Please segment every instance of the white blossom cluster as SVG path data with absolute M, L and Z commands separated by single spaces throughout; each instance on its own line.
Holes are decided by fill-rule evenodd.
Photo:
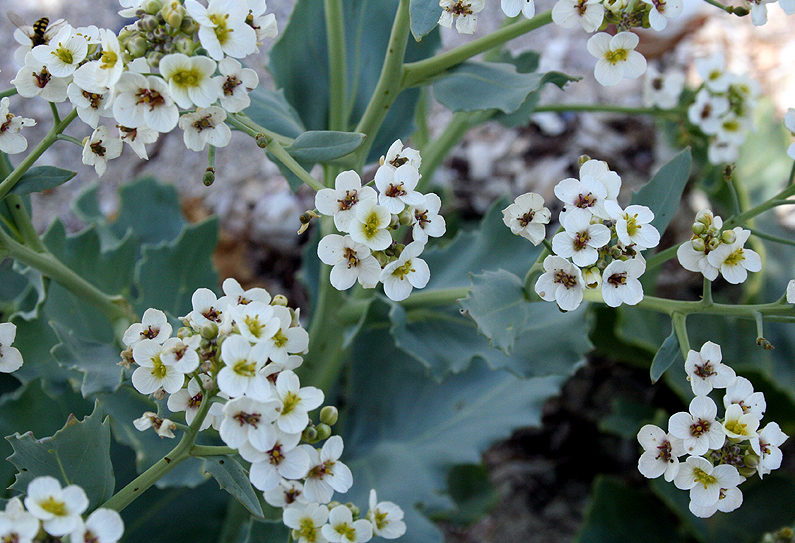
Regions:
M 23 359 L 18 349 L 12 346 L 16 335 L 16 325 L 7 321 L 6 323 L 0 323 L 0 372 L 5 373 L 10 373 L 20 368 L 23 364 Z
M 330 274 L 330 282 L 337 290 L 346 290 L 358 281 L 364 288 L 374 288 L 379 282 L 383 284 L 385 294 L 394 301 L 406 299 L 414 288 L 423 288 L 430 279 L 430 271 L 425 261 L 419 257 L 429 238 L 442 236 L 446 229 L 445 219 L 440 215 L 441 199 L 434 193 L 423 194 L 415 190 L 420 178 L 419 170 L 421 159 L 419 152 L 402 144 L 398 139 L 390 147 L 375 174 L 374 183 L 377 191 L 370 186 L 363 186 L 359 175 L 353 171 L 342 172 L 335 178 L 335 187 L 318 190 L 315 199 L 315 206 L 320 214 L 333 217 L 336 229 L 345 235 L 329 234 L 320 241 L 317 252 L 322 262 L 333 267 Z M 411 227 L 412 242 L 404 246 L 395 242 L 391 233 L 402 225 Z
M 84 519 L 83 515 L 88 507 L 89 501 L 84 489 L 77 485 L 72 484 L 62 488 L 60 483 L 56 478 L 49 476 L 41 476 L 32 480 L 28 485 L 24 502 L 17 496 L 7 502 L 4 511 L 0 513 L 0 540 L 18 543 L 32 543 L 33 539 L 40 540 L 40 529 L 56 539 L 69 535 L 71 543 L 116 543 L 123 536 L 124 524 L 118 512 L 105 508 L 96 509 Z
M 553 237 L 551 244 L 553 255 L 547 256 L 543 263 L 544 272 L 535 284 L 535 290 L 543 300 L 556 302 L 562 310 L 575 310 L 583 300 L 584 290 L 600 288 L 604 302 L 611 307 L 617 307 L 623 303 L 634 306 L 644 297 L 639 278 L 645 271 L 647 264 L 639 252 L 657 246 L 661 235 L 651 223 L 655 216 L 647 206 L 631 205 L 622 210 L 617 201 L 622 181 L 618 174 L 610 170 L 604 161 L 588 160 L 580 166 L 579 179 L 569 178 L 558 183 L 553 192 L 565 204 L 559 219 L 562 230 Z M 545 231 L 544 224 L 549 223 L 550 215 L 541 196 L 532 193 L 519 196 L 514 203 L 503 211 L 503 221 L 514 233 L 527 238 L 536 245 L 544 239 Z
M 688 108 L 688 120 L 709 138 L 708 159 L 712 164 L 722 164 L 736 161 L 740 147 L 746 138 L 746 132 L 755 130 L 753 115 L 759 93 L 759 85 L 746 74 L 740 75 L 726 71 L 724 56 L 720 52 L 710 57 L 697 59 L 695 63 L 699 75 L 704 82 L 697 91 L 693 102 Z
M 330 425 L 336 422 L 336 409 L 328 407 L 321 411 L 321 424 L 315 427 L 308 414 L 322 405 L 324 392 L 312 386 L 302 387 L 294 370 L 301 365 L 309 343 L 309 334 L 300 326 L 298 310 L 289 309 L 283 296 L 273 297 L 263 288 L 244 289 L 233 278 L 223 282 L 224 296 L 218 298 L 208 289 L 198 289 L 192 296 L 193 310 L 182 319 L 184 326 L 175 337 L 164 313 L 155 309 L 146 310 L 141 323 L 132 324 L 122 338 L 128 347 L 122 357 L 138 365 L 132 375 L 132 384 L 141 394 L 168 395 L 167 407 L 173 412 L 185 412 L 186 423 L 192 424 L 203 402 L 214 400 L 199 429 L 215 428 L 224 442 L 250 464 L 249 477 L 253 486 L 263 492 L 267 501 L 277 507 L 284 507 L 284 523 L 296 531 L 295 539 L 300 541 L 361 543 L 375 535 L 398 537 L 405 532 L 402 509 L 390 502 L 377 503 L 373 492 L 368 519 L 353 520 L 352 511 L 346 506 L 329 507 L 334 492 L 347 493 L 353 482 L 351 471 L 340 459 L 343 449 L 343 438 L 331 435 Z M 173 438 L 177 423 L 149 411 L 134 423 L 139 430 L 154 428 L 161 437 Z M 317 450 L 312 444 L 324 439 L 323 447 Z
M 729 282 L 733 284 L 743 283 L 747 278 L 747 272 L 759 272 L 762 266 L 761 257 L 754 251 L 743 246 L 752 232 L 736 226 L 733 230 L 720 231 L 723 225 L 721 217 L 713 214 L 710 210 L 702 210 L 697 215 L 692 228 L 694 233 L 691 239 L 680 246 L 677 251 L 677 257 L 681 265 L 687 270 L 701 273 L 706 278 L 712 281 L 720 274 Z
M 763 392 L 755 392 L 750 381 L 735 374 L 731 368 L 723 363 L 720 345 L 707 341 L 698 352 L 690 349 L 685 364 L 685 369 L 695 397 L 690 403 L 688 411 L 676 413 L 669 418 L 668 432 L 654 425 L 645 425 L 639 432 L 637 438 L 644 451 L 639 460 L 639 470 L 646 478 L 656 478 L 663 474 L 665 480 L 690 493 L 690 510 L 694 515 L 704 518 L 712 516 L 716 511 L 731 512 L 741 506 L 743 498 L 739 485 L 754 474 L 761 477 L 780 467 L 782 459 L 780 447 L 788 438 L 774 421 L 759 429 L 766 407 Z M 725 410 L 723 419 L 717 417 L 717 404 L 707 395 L 714 389 L 726 389 L 723 401 Z M 679 461 L 683 455 L 690 455 L 683 461 Z
M 34 45 L 30 36 L 18 28 L 15 37 L 20 44 L 14 58 L 22 65 L 12 83 L 20 95 L 27 98 L 39 96 L 55 104 L 70 100 L 81 120 L 96 130 L 84 142 L 83 163 L 94 166 L 98 175 L 103 175 L 108 161 L 121 155 L 124 141 L 142 159 L 148 159 L 145 145 L 156 141 L 160 133 L 170 132 L 179 124 L 187 148 L 200 152 L 208 144 L 218 147 L 227 146 L 232 132 L 224 122 L 228 113 L 239 113 L 251 103 L 248 93 L 258 85 L 258 78 L 254 70 L 243 68 L 239 60 L 257 51 L 263 39 L 277 35 L 275 16 L 266 12 L 266 0 L 210 0 L 207 7 L 196 1 L 122 0 L 121 16 L 138 18 L 135 22 L 123 28 L 118 35 L 113 30 L 90 27 L 76 28 L 62 22 L 55 34 L 45 34 L 45 43 Z M 9 114 L 5 103 L 0 103 L 0 120 L 5 113 L 7 119 L 0 129 L 0 150 L 17 153 L 26 148 L 27 142 L 18 134 L 20 127 L 33 124 L 32 120 L 16 118 Z M 103 117 L 109 119 L 119 130 L 114 135 L 108 126 L 98 124 Z

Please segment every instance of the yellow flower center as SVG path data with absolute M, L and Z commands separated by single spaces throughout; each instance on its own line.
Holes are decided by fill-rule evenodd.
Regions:
M 56 500 L 51 496 L 44 501 L 39 503 L 39 506 L 46 511 L 54 515 L 59 516 L 63 516 L 67 515 L 67 510 L 64 502 Z
M 620 62 L 623 62 L 627 60 L 629 51 L 626 49 L 622 48 L 620 49 L 612 50 L 605 52 L 605 59 L 612 64 L 615 65 Z
M 58 47 L 53 53 L 56 57 L 66 64 L 73 64 L 73 55 L 71 51 L 67 48 L 63 47 Z
M 227 27 L 227 22 L 228 14 L 221 15 L 217 14 L 213 14 L 208 17 L 215 25 L 214 32 L 220 44 L 223 45 L 229 39 L 229 35 L 233 30 Z
M 191 69 L 189 70 L 185 70 L 179 71 L 173 74 L 171 80 L 174 81 L 177 86 L 184 87 L 195 87 L 199 86 L 202 79 L 202 75 L 197 69 Z
M 703 470 L 699 468 L 695 468 L 693 472 L 694 477 L 697 483 L 702 483 L 705 489 L 711 485 L 717 483 L 717 478 L 713 476 L 708 474 Z
M 109 50 L 102 53 L 102 54 L 100 59 L 102 63 L 100 66 L 101 69 L 108 69 L 113 68 L 116 64 L 118 60 L 117 54 L 113 51 Z

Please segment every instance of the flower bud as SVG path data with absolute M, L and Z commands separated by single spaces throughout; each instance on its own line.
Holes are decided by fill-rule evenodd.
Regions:
M 324 406 L 320 412 L 320 421 L 327 425 L 332 426 L 337 423 L 338 417 L 338 409 L 334 406 Z
M 705 209 L 698 212 L 695 218 L 695 222 L 700 222 L 708 226 L 712 223 L 713 216 L 710 210 Z
M 591 157 L 587 155 L 581 155 L 580 157 L 579 155 L 577 162 L 578 162 L 578 166 L 581 166 L 590 160 L 591 160 Z
M 730 244 L 734 243 L 736 239 L 736 235 L 734 231 L 732 230 L 727 230 L 721 233 L 721 240 L 723 243 Z
M 192 18 L 189 16 L 184 16 L 182 22 L 180 29 L 181 31 L 189 36 L 192 36 L 198 31 L 199 27 L 198 23 Z
M 173 40 L 172 41 L 168 41 L 163 44 L 163 52 L 166 54 L 171 54 L 176 52 L 176 48 L 174 43 Z
M 150 32 L 158 28 L 157 18 L 153 15 L 145 14 L 138 23 L 138 28 L 143 32 Z
M 695 251 L 700 252 L 705 252 L 706 246 L 704 240 L 701 238 L 696 238 L 692 240 L 692 245 Z
M 283 295 L 280 294 L 275 296 L 272 298 L 270 305 L 278 306 L 282 306 L 286 307 L 288 303 L 288 299 Z
M 177 333 L 177 337 L 182 340 L 187 339 L 185 338 L 191 337 L 193 331 L 189 328 L 184 326 L 178 329 Z
M 191 56 L 196 49 L 197 45 L 188 35 L 181 34 L 174 38 L 173 43 L 175 48 L 177 52 L 187 55 L 187 56 Z
M 162 8 L 162 4 L 160 0 L 147 0 L 143 3 L 142 7 L 146 13 L 153 16 L 157 14 Z
M 208 167 L 204 173 L 202 177 L 202 181 L 205 186 L 209 187 L 214 183 L 215 177 L 215 173 L 214 168 Z
M 289 312 L 290 310 L 291 320 L 290 327 L 301 327 L 300 320 L 300 308 L 298 309 L 288 308 Z
M 266 136 L 262 134 L 258 134 L 256 137 L 255 142 L 256 140 L 256 145 L 260 148 L 265 148 L 269 145 L 269 141 L 267 137 Z
M 331 427 L 327 424 L 322 423 L 317 425 L 317 434 L 318 440 L 323 440 L 328 439 L 331 435 Z
M 126 49 L 133 58 L 139 58 L 143 56 L 147 53 L 148 49 L 148 43 L 144 37 L 140 35 L 135 35 L 126 41 L 125 44 Z
M 707 227 L 704 223 L 700 222 L 697 222 L 693 223 L 692 228 L 694 234 L 699 236 L 703 234 L 707 231 Z
M 121 352 L 121 361 L 119 365 L 129 369 L 134 364 L 134 360 L 132 352 L 132 348 L 128 348 Z
M 310 426 L 306 427 L 302 433 L 302 440 L 310 444 L 317 443 L 319 440 L 318 432 L 316 428 Z
M 711 251 L 714 250 L 718 247 L 720 246 L 721 242 L 718 238 L 713 238 L 709 240 L 710 241 L 706 244 L 707 248 Z
M 747 16 L 750 12 L 747 8 L 740 6 L 736 6 L 738 7 L 730 7 L 732 13 L 740 17 Z
M 622 11 L 628 4 L 627 0 L 604 0 L 603 4 L 608 10 L 617 15 L 621 13 Z
M 181 27 L 183 18 L 186 14 L 185 8 L 177 0 L 173 0 L 170 2 L 165 4 L 161 10 L 161 14 L 167 24 L 176 29 Z
M 373 251 L 371 254 L 375 257 L 379 264 L 383 268 L 391 261 L 390 257 L 386 255 L 384 251 Z
M 361 512 L 360 508 L 351 502 L 348 502 L 344 504 L 344 505 L 351 510 L 352 516 L 355 519 L 359 518 L 361 514 Z
M 169 35 L 167 30 L 162 26 L 158 26 L 151 31 L 155 41 L 162 42 L 169 39 Z
M 745 467 L 739 467 L 738 471 L 740 475 L 746 478 L 749 478 L 754 475 L 757 471 L 755 468 Z
M 200 332 L 201 336 L 206 339 L 212 339 L 217 337 L 219 330 L 217 324 L 211 322 L 203 325 Z
M 157 68 L 161 59 L 164 57 L 163 53 L 155 51 L 151 51 L 146 55 L 146 59 L 148 63 L 151 68 Z
M 601 274 L 598 268 L 594 266 L 588 268 L 583 271 L 583 279 L 587 288 L 592 289 L 598 288 L 601 284 L 602 279 Z

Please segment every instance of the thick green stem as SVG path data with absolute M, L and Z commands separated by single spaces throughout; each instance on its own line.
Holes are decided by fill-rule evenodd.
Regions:
M 406 64 L 403 68 L 402 88 L 407 88 L 423 84 L 446 70 L 490 49 L 501 45 L 514 38 L 543 26 L 552 22 L 551 10 L 537 15 L 532 19 L 521 19 L 486 36 L 480 38 L 436 56 L 419 61 Z
M 190 449 L 190 455 L 195 457 L 208 456 L 220 456 L 229 455 L 237 453 L 237 450 L 226 446 L 217 446 L 195 445 Z
M 31 248 L 35 251 L 41 253 L 47 251 L 45 247 L 34 227 L 25 207 L 23 204 L 22 197 L 16 194 L 9 194 L 6 198 L 6 204 L 24 244 Z
M 671 315 L 673 329 L 675 333 L 684 359 L 686 360 L 690 349 L 689 340 L 686 325 L 686 321 L 687 315 L 679 312 L 673 312 Z
M 346 131 L 348 127 L 346 115 L 346 80 L 347 74 L 344 15 L 341 0 L 324 0 L 327 40 L 327 46 L 329 61 L 330 100 L 329 105 L 329 130 Z
M 1 92 L 0 93 L 0 99 L 5 97 L 9 97 L 14 95 L 17 94 L 17 90 L 14 86 L 14 88 L 7 89 Z
M 359 166 L 363 165 L 378 131 L 386 115 L 401 89 L 401 77 L 403 73 L 404 60 L 410 26 L 409 21 L 409 0 L 400 0 L 391 32 L 387 50 L 379 79 L 369 103 L 355 130 L 365 134 L 366 138 L 363 144 L 356 152 L 359 159 Z M 355 169 L 359 171 L 361 167 Z
M 647 271 L 657 267 L 661 265 L 675 256 L 678 249 L 680 245 L 675 245 L 666 249 L 655 254 L 647 260 L 647 265 L 646 269 Z
M 702 305 L 705 307 L 709 307 L 713 305 L 712 288 L 712 281 L 705 277 L 703 278 Z
M 67 127 L 77 116 L 77 110 L 73 109 L 66 117 L 55 125 L 42 140 L 30 153 L 0 184 L 0 199 L 3 199 L 14 187 L 22 176 L 49 147 L 57 140 L 57 136 L 63 132 Z

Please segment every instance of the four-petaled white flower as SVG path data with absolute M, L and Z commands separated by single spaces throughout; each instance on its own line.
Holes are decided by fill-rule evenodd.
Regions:
M 200 374 L 198 379 L 196 378 L 191 379 L 187 387 L 181 389 L 175 393 L 170 395 L 167 402 L 167 406 L 169 410 L 175 413 L 180 412 L 185 412 L 185 417 L 186 423 L 190 425 L 193 422 L 206 393 L 205 386 L 211 383 L 210 377 L 205 374 Z M 222 413 L 223 405 L 219 403 L 213 403 L 208 414 L 202 422 L 200 430 L 204 430 L 212 425 L 217 417 L 221 417 Z
M 116 137 L 111 137 L 109 130 L 106 126 L 99 126 L 90 137 L 85 139 L 82 155 L 82 162 L 87 165 L 94 166 L 97 175 L 101 177 L 107 169 L 107 161 L 119 157 L 121 154 L 123 145 L 121 139 Z
M 736 467 L 726 464 L 715 466 L 706 459 L 699 456 L 690 456 L 680 467 L 679 471 L 674 481 L 675 486 L 682 490 L 690 490 L 691 501 L 696 505 L 706 507 L 716 504 L 720 498 L 720 490 L 735 488 L 744 480 L 739 474 Z
M 732 284 L 739 284 L 746 280 L 748 271 L 757 272 L 761 270 L 761 257 L 754 251 L 743 247 L 751 232 L 740 227 L 733 228 L 735 235 L 735 242 L 722 244 L 707 255 L 709 264 L 718 269 L 725 279 Z
M 730 73 L 726 71 L 725 58 L 722 52 L 718 52 L 710 57 L 700 58 L 695 60 L 696 69 L 698 74 L 704 82 L 708 89 L 716 93 L 723 93 L 728 90 L 731 80 Z
M 418 258 L 425 246 L 417 240 L 405 246 L 398 258 L 385 266 L 381 272 L 380 279 L 384 286 L 384 292 L 392 301 L 399 301 L 407 298 L 414 288 L 425 288 L 430 278 L 430 270 L 426 262 L 422 259 Z
M 255 438 L 250 440 L 241 447 L 240 453 L 243 458 L 251 463 L 249 474 L 250 481 L 259 490 L 266 492 L 276 489 L 283 480 L 296 480 L 305 477 L 310 467 L 310 457 L 306 450 L 297 446 L 301 439 L 301 433 L 289 434 L 274 427 L 274 440 L 267 443 L 260 439 Z
M 661 31 L 665 29 L 669 19 L 675 19 L 683 12 L 684 4 L 682 0 L 642 0 L 651 6 L 649 14 L 649 23 L 652 29 L 657 31 Z
M 278 401 L 271 399 L 262 402 L 243 396 L 228 401 L 223 407 L 223 419 L 220 426 L 219 433 L 222 440 L 231 448 L 239 449 L 244 442 L 248 441 L 256 434 L 260 440 L 268 443 L 272 446 L 276 438 L 275 430 L 270 423 L 276 420 L 279 415 L 278 409 L 280 406 Z
M 604 86 L 612 86 L 618 84 L 623 78 L 634 79 L 642 75 L 646 69 L 646 61 L 642 54 L 634 50 L 639 41 L 638 35 L 623 30 L 614 36 L 602 32 L 591 37 L 587 43 L 588 52 L 598 59 L 595 68 L 595 76 L 598 82 Z
M 690 402 L 689 411 L 676 413 L 669 418 L 669 433 L 675 437 L 682 439 L 686 452 L 692 455 L 702 455 L 711 449 L 718 449 L 724 444 L 725 436 L 722 425 L 716 421 L 717 407 L 714 402 L 708 396 L 697 396 Z
M 231 137 L 231 130 L 224 122 L 226 118 L 226 112 L 221 108 L 214 106 L 204 108 L 200 107 L 194 112 L 186 113 L 179 118 L 179 126 L 184 132 L 184 143 L 187 148 L 196 151 L 203 151 L 208 143 L 216 147 L 223 147 L 229 144 Z
M 724 431 L 727 437 L 735 441 L 740 441 L 754 439 L 758 437 L 757 431 L 760 422 L 758 418 L 751 413 L 745 413 L 739 404 L 731 404 L 726 410 L 723 423 Z
M 297 537 L 296 543 L 322 543 L 326 541 L 321 532 L 322 527 L 325 526 L 329 516 L 328 506 L 313 502 L 301 507 L 285 508 L 283 512 L 283 521 L 285 525 L 293 530 Z
M 34 126 L 37 122 L 33 119 L 16 116 L 9 112 L 9 105 L 10 101 L 8 97 L 3 97 L 0 101 L 0 151 L 9 154 L 14 154 L 22 152 L 26 150 L 28 143 L 25 137 L 19 133 L 23 127 Z
M 612 200 L 608 200 L 604 207 L 616 222 L 615 227 L 617 238 L 626 247 L 631 245 L 638 250 L 643 250 L 655 247 L 660 243 L 660 233 L 651 223 L 654 218 L 654 214 L 648 207 L 640 205 L 631 205 L 623 210 Z
M 532 19 L 535 14 L 535 7 L 534 0 L 501 0 L 501 7 L 504 13 L 509 17 L 516 17 L 521 12 L 525 18 Z
M 544 199 L 540 195 L 530 192 L 518 196 L 513 203 L 502 211 L 504 224 L 509 228 L 513 234 L 523 236 L 536 246 L 545 238 L 546 232 L 545 225 L 549 223 L 551 216 L 549 209 L 544 206 Z
M 644 273 L 646 266 L 645 262 L 640 258 L 635 258 L 624 261 L 620 260 L 614 260 L 603 270 L 601 290 L 604 301 L 608 306 L 617 307 L 624 303 L 628 305 L 635 305 L 643 299 L 643 288 L 638 278 Z
M 558 256 L 549 256 L 544 259 L 543 266 L 545 271 L 536 282 L 535 290 L 542 299 L 548 301 L 555 301 L 562 310 L 568 311 L 576 309 L 582 303 L 584 284 L 580 268 L 568 261 Z
M 11 82 L 15 87 L 19 95 L 26 98 L 37 96 L 54 103 L 60 103 L 67 99 L 68 78 L 55 77 L 43 63 L 39 61 L 29 52 L 25 57 L 25 64 L 21 67 L 16 76 Z
M 260 371 L 267 361 L 264 344 L 259 343 L 252 347 L 248 340 L 239 335 L 233 335 L 225 339 L 221 346 L 221 358 L 225 365 L 218 373 L 217 380 L 219 389 L 233 398 L 244 395 L 259 401 L 265 401 L 271 398 L 271 387 L 266 375 Z
M 688 120 L 693 124 L 699 127 L 701 131 L 708 135 L 715 135 L 719 131 L 723 116 L 730 110 L 730 104 L 728 98 L 722 95 L 711 94 L 708 89 L 703 88 L 696 94 L 695 99 L 688 109 Z
M 369 510 L 366 517 L 371 523 L 374 536 L 386 539 L 395 539 L 400 537 L 406 533 L 406 525 L 403 521 L 404 513 L 402 509 L 394 503 L 390 501 L 386 501 L 378 502 L 375 488 L 371 489 L 369 497 Z
M 255 30 L 245 22 L 249 12 L 247 4 L 240 0 L 211 0 L 206 8 L 194 0 L 187 0 L 184 7 L 188 13 L 199 25 L 199 40 L 211 58 L 219 61 L 223 59 L 225 55 L 236 58 L 242 58 L 254 52 L 257 47 L 257 36 Z
M 19 543 L 31 543 L 38 533 L 40 529 L 40 520 L 27 511 L 26 511 L 19 497 L 15 497 L 7 502 L 4 512 L 0 512 L 0 539 L 10 542 Z
M 249 12 L 246 19 L 246 23 L 250 25 L 255 30 L 257 51 L 259 46 L 261 46 L 265 38 L 272 38 L 278 36 L 278 28 L 276 19 L 274 14 L 265 14 L 267 7 L 266 0 L 247 0 L 247 4 Z
M 759 457 L 759 462 L 757 469 L 760 478 L 774 470 L 780 467 L 782 459 L 782 453 L 779 447 L 789 438 L 780 428 L 776 422 L 770 422 L 759 432 L 757 437 L 751 440 L 751 445 L 752 449 Z
M 210 58 L 202 56 L 189 57 L 180 53 L 166 55 L 159 61 L 159 69 L 163 78 L 167 81 L 170 94 L 175 103 L 186 110 L 196 106 L 202 108 L 207 108 L 218 99 L 218 88 L 211 78 L 216 70 L 216 62 Z
M 682 440 L 671 435 L 655 425 L 647 424 L 642 427 L 637 436 L 638 441 L 645 451 L 639 459 L 638 468 L 641 474 L 651 479 L 664 475 L 664 479 L 669 482 L 675 478 L 679 469 L 679 457 L 685 454 Z
M 35 59 L 47 67 L 47 69 L 53 76 L 61 78 L 71 76 L 88 54 L 88 44 L 84 37 L 76 34 L 68 24 L 63 26 L 59 32 L 47 44 L 34 47 L 31 52 Z
M 33 480 L 28 484 L 26 497 L 24 503 L 28 511 L 37 518 L 41 520 L 44 530 L 52 536 L 60 537 L 70 533 L 82 524 L 81 514 L 85 511 L 89 504 L 85 491 L 77 485 L 72 485 L 62 488 L 60 483 L 56 478 L 49 476 L 42 476 Z
M 707 395 L 714 388 L 726 388 L 734 382 L 736 375 L 732 368 L 722 363 L 722 355 L 720 346 L 708 340 L 699 351 L 689 350 L 685 364 L 685 370 L 693 392 L 697 396 Z
M 8 373 L 18 370 L 23 364 L 23 359 L 18 349 L 11 346 L 14 341 L 17 329 L 15 324 L 8 322 L 4 323 L 0 323 L 0 372 Z
M 485 4 L 485 0 L 440 0 L 439 4 L 443 10 L 439 20 L 438 24 L 447 28 L 451 28 L 454 18 L 456 21 L 456 30 L 462 34 L 470 34 L 474 33 L 477 23 L 477 13 L 483 10 Z
M 172 432 L 177 428 L 174 422 L 168 419 L 163 419 L 157 416 L 157 414 L 152 412 L 146 412 L 139 418 L 134 420 L 133 424 L 136 429 L 140 431 L 144 431 L 149 428 L 154 428 L 159 437 L 172 439 L 176 436 Z
M 122 142 L 128 144 L 138 157 L 144 160 L 148 160 L 148 155 L 146 151 L 145 145 L 153 143 L 157 140 L 159 132 L 146 126 L 140 126 L 136 128 L 132 128 L 118 125 L 120 138 Z
M 564 203 L 566 207 L 560 215 L 578 214 L 590 220 L 592 215 L 604 219 L 611 218 L 604 207 L 607 197 L 607 189 L 597 178 L 591 175 L 586 175 L 582 179 L 568 178 L 561 181 L 554 187 L 555 196 Z
M 318 256 L 325 264 L 333 266 L 330 275 L 330 283 L 338 290 L 347 290 L 358 280 L 360 284 L 366 288 L 373 288 L 378 283 L 381 272 L 381 267 L 377 260 L 371 253 L 370 249 L 364 245 L 356 242 L 349 236 L 341 236 L 337 234 L 329 234 L 320 241 L 317 251 Z
M 133 348 L 133 358 L 140 367 L 133 372 L 131 380 L 134 387 L 142 394 L 151 394 L 162 388 L 171 395 L 181 389 L 184 383 L 184 374 L 178 371 L 174 366 L 163 360 L 162 356 L 164 348 L 160 343 L 152 339 L 143 339 L 135 344 Z
M 671 70 L 661 73 L 652 65 L 649 65 L 645 74 L 643 94 L 644 105 L 648 107 L 657 107 L 661 109 L 674 109 L 678 104 L 679 98 L 684 88 L 685 82 L 685 75 L 681 71 L 675 70 Z
M 340 173 L 335 179 L 335 188 L 322 189 L 315 194 L 315 206 L 321 214 L 333 216 L 336 228 L 342 232 L 349 232 L 354 218 L 355 211 L 359 203 L 369 200 L 376 204 L 377 192 L 372 187 L 362 187 L 361 179 L 355 171 L 350 170 Z
M 741 406 L 744 412 L 754 414 L 757 419 L 762 419 L 766 410 L 766 401 L 762 392 L 754 392 L 752 383 L 745 377 L 738 376 L 727 388 L 723 399 L 724 406 L 727 410 L 733 404 L 737 404 Z
M 560 220 L 565 230 L 556 234 L 552 240 L 553 251 L 559 256 L 571 259 L 577 266 L 584 267 L 595 263 L 598 258 L 598 249 L 606 245 L 610 241 L 611 235 L 610 230 L 602 224 L 592 224 L 589 218 L 582 214 L 567 214 Z
M 412 233 L 413 240 L 422 243 L 427 243 L 429 237 L 440 237 L 446 232 L 446 221 L 439 213 L 441 206 L 441 200 L 437 194 L 429 193 L 423 196 L 425 200 L 423 204 L 415 205 L 411 207 Z
M 218 70 L 221 75 L 214 78 L 218 86 L 219 102 L 222 108 L 228 112 L 233 113 L 242 111 L 250 105 L 249 93 L 258 85 L 259 80 L 257 74 L 253 70 L 242 67 L 241 63 L 230 57 L 226 57 L 218 63 Z
M 114 117 L 121 125 L 132 128 L 146 126 L 159 132 L 165 133 L 171 131 L 177 124 L 179 120 L 179 111 L 169 92 L 167 83 L 160 78 L 153 76 L 145 76 L 136 73 L 126 72 L 121 77 L 115 88 L 116 95 L 112 108 Z
M 336 435 L 330 437 L 319 451 L 313 447 L 306 445 L 300 445 L 310 456 L 310 469 L 304 485 L 304 496 L 309 502 L 330 503 L 334 491 L 344 493 L 349 490 L 353 482 L 352 473 L 346 465 L 339 461 L 344 447 L 342 438 Z
M 373 529 L 371 523 L 365 519 L 359 519 L 353 522 L 352 511 L 345 505 L 339 505 L 330 511 L 329 516 L 328 523 L 322 527 L 322 534 L 332 543 L 363 543 L 370 540 L 373 534 Z
M 391 222 L 391 214 L 387 208 L 379 204 L 374 200 L 363 200 L 356 205 L 353 219 L 350 223 L 350 235 L 353 240 L 366 246 L 373 250 L 384 250 L 392 244 L 392 238 L 388 229 Z
M 281 430 L 289 434 L 300 433 L 305 429 L 309 422 L 308 412 L 314 410 L 323 403 L 324 395 L 322 391 L 315 387 L 300 387 L 300 383 L 296 374 L 290 370 L 284 370 L 277 376 L 274 392 L 274 397 L 281 402 L 281 407 L 277 409 L 278 413 L 276 424 Z
M 564 28 L 571 28 L 580 23 L 585 31 L 590 33 L 594 32 L 601 26 L 604 19 L 605 9 L 600 0 L 558 0 L 552 10 L 552 18 L 554 23 Z
M 424 201 L 423 195 L 415 190 L 420 177 L 418 170 L 410 164 L 404 164 L 395 169 L 388 166 L 379 167 L 375 175 L 375 184 L 380 192 L 378 200 L 390 213 L 398 214 L 408 205 L 421 205 Z
M 133 347 L 139 342 L 145 339 L 155 340 L 157 343 L 162 344 L 169 338 L 172 331 L 172 327 L 168 322 L 165 313 L 156 309 L 150 308 L 145 311 L 141 322 L 132 324 L 125 332 L 123 336 L 123 343 L 129 347 Z
M 124 524 L 119 513 L 113 510 L 105 508 L 98 508 L 89 515 L 85 521 L 85 523 L 81 522 L 79 528 L 71 532 L 70 541 L 73 543 L 117 543 L 122 536 L 124 531 Z

